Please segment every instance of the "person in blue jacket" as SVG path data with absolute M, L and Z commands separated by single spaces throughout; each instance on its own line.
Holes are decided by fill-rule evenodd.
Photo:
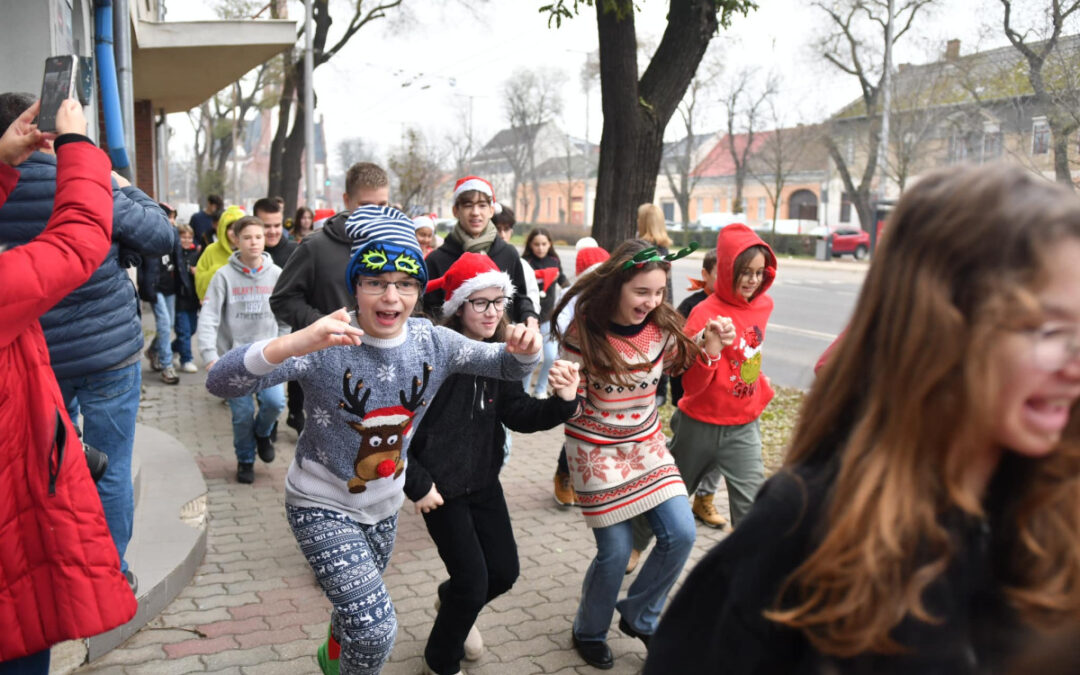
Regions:
M 120 263 L 120 248 L 147 257 L 171 253 L 177 234 L 156 202 L 114 172 L 112 242 L 108 256 L 89 279 L 40 318 L 53 368 L 70 415 L 77 428 L 81 411 L 83 441 L 108 454 L 108 469 L 97 485 L 109 528 L 130 585 L 136 586 L 134 574 L 128 569 L 124 554 L 131 535 L 134 510 L 131 465 L 136 416 L 140 397 L 143 336 L 137 291 Z M 0 211 L 0 248 L 26 244 L 43 231 L 53 208 L 56 185 L 56 155 L 50 151 L 33 153 L 20 167 L 20 180 Z M 37 100 L 32 94 L 0 93 L 0 134 Z

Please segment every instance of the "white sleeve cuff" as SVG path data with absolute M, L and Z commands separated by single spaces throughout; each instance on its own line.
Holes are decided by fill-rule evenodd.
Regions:
M 259 376 L 267 375 L 281 365 L 280 363 L 271 363 L 265 358 L 264 350 L 271 340 L 267 339 L 252 344 L 245 353 L 244 358 L 244 366 L 252 375 Z
M 535 363 L 542 360 L 543 353 L 542 350 L 536 354 L 527 354 L 511 353 L 520 363 Z

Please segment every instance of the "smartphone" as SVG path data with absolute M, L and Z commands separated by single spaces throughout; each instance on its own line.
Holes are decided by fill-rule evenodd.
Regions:
M 56 132 L 56 116 L 62 102 L 77 92 L 76 83 L 79 68 L 76 57 L 71 55 L 50 57 L 46 59 L 42 86 L 41 105 L 37 120 L 38 129 L 45 132 Z

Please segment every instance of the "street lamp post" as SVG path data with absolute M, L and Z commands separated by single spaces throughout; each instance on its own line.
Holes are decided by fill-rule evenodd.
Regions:
M 305 182 L 306 206 L 312 209 L 316 208 L 315 175 L 314 167 L 315 151 L 314 116 L 313 75 L 313 0 L 305 0 L 305 41 L 304 64 L 304 92 L 305 126 L 304 130 L 305 138 Z

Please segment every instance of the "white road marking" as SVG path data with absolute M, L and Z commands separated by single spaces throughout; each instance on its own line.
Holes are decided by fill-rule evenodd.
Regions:
M 772 322 L 767 322 L 767 330 L 777 330 L 788 333 L 819 339 L 830 342 L 836 339 L 837 334 L 828 333 L 783 325 Z

